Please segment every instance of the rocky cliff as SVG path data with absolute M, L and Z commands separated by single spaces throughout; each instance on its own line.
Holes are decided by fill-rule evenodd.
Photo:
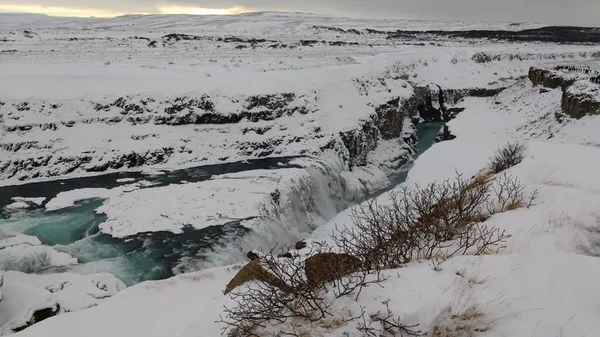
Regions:
M 573 118 L 580 118 L 586 115 L 593 115 L 600 114 L 600 85 L 592 83 L 584 73 L 559 71 L 552 69 L 541 67 L 531 67 L 529 71 L 529 79 L 535 85 L 539 85 L 546 88 L 555 89 L 560 88 L 562 91 L 561 106 L 564 113 Z

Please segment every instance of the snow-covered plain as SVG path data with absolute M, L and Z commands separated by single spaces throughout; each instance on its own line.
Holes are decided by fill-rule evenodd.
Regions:
M 600 295 L 595 289 L 598 278 L 598 198 L 598 116 L 559 120 L 561 88 L 542 91 L 524 79 L 531 65 L 587 61 L 599 55 L 600 47 L 470 40 L 423 41 L 391 40 L 374 30 L 465 29 L 520 29 L 540 27 L 532 24 L 352 20 L 309 15 L 269 13 L 228 17 L 168 16 L 130 16 L 111 19 L 77 19 L 0 15 L 0 184 L 8 185 L 97 174 L 110 171 L 171 169 L 270 156 L 302 156 L 296 169 L 254 170 L 215 176 L 205 181 L 152 187 L 139 182 L 114 188 L 97 188 L 62 192 L 48 201 L 21 196 L 6 207 L 8 213 L 43 204 L 47 211 L 68 208 L 84 198 L 106 198 L 99 211 L 108 217 L 98 230 L 118 238 L 154 231 L 180 232 L 189 226 L 199 229 L 238 219 L 259 236 L 241 246 L 246 249 L 289 242 L 308 235 L 314 240 L 326 240 L 335 226 L 351 226 L 350 209 L 335 214 L 352 200 L 360 199 L 360 189 L 375 191 L 387 185 L 387 175 L 412 154 L 413 121 L 407 118 L 391 139 L 369 138 L 369 123 L 379 123 L 376 108 L 396 98 L 409 100 L 419 87 L 440 88 L 448 102 L 466 109 L 448 124 L 456 139 L 435 145 L 416 160 L 405 184 L 423 184 L 453 176 L 457 170 L 471 176 L 484 167 L 491 153 L 510 139 L 529 143 L 526 160 L 508 172 L 540 193 L 536 206 L 496 215 L 487 221 L 513 235 L 499 255 L 454 258 L 443 263 L 436 272 L 428 262 L 410 264 L 405 268 L 390 271 L 383 288 L 368 287 L 357 302 L 348 298 L 335 301 L 334 309 L 358 312 L 363 304 L 372 313 L 385 309 L 384 301 L 407 324 L 418 324 L 422 332 L 473 309 L 483 313 L 478 322 L 484 336 L 540 337 L 555 336 L 593 336 L 600 328 L 597 321 Z M 112 277 L 106 295 L 89 294 L 98 301 L 75 300 L 67 311 L 96 307 L 53 317 L 19 332 L 18 336 L 219 336 L 219 308 L 233 303 L 220 292 L 237 270 L 229 266 L 202 270 L 161 281 L 145 282 L 115 293 L 124 286 Z M 33 310 L 51 307 L 60 302 L 44 281 L 34 281 L 38 276 L 6 271 L 0 304 L 14 314 L 1 323 L 5 334 L 27 322 Z M 64 267 L 77 263 L 76 259 L 23 234 L 3 234 L 0 262 L 15 265 L 19 258 L 45 254 L 47 266 Z M 359 336 L 355 323 L 331 323 L 328 328 L 307 323 L 303 328 L 315 336 Z M 218 248 L 202 267 L 240 262 L 243 252 L 238 244 Z M 493 89 L 508 87 L 494 98 L 452 96 L 456 89 Z M 60 273 L 39 276 L 89 286 L 97 276 Z M 13 284 L 32 285 L 31 302 L 17 308 Z

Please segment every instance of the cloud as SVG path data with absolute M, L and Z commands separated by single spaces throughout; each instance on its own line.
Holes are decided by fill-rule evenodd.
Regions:
M 311 12 L 358 17 L 381 18 L 410 18 L 464 20 L 533 21 L 559 24 L 588 25 L 600 25 L 600 1 L 596 0 L 107 0 L 0 0 L 0 4 L 52 6 L 62 8 L 89 8 L 118 13 L 159 13 L 161 8 L 179 8 L 184 11 L 191 8 L 222 10 L 234 8 L 242 8 L 256 10 L 292 11 Z

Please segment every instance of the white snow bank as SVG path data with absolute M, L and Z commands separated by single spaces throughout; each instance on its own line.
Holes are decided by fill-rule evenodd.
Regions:
M 141 180 L 135 183 L 124 185 L 110 189 L 104 188 L 88 188 L 78 189 L 62 192 L 59 193 L 46 204 L 45 209 L 48 211 L 54 211 L 74 206 L 79 201 L 96 198 L 105 199 L 109 198 L 109 197 L 136 190 L 143 187 L 147 187 L 153 184 L 145 180 Z
M 131 182 L 135 181 L 137 179 L 133 178 L 121 178 L 116 180 L 118 183 Z
M 82 275 L 67 273 L 39 275 L 8 271 L 0 271 L 3 283 L 0 289 L 3 295 L 0 305 L 0 329 L 0 335 L 10 334 L 12 330 L 26 325 L 35 311 L 43 309 L 51 308 L 58 313 L 62 313 L 82 310 L 94 306 L 125 288 L 124 284 L 113 276 L 105 273 L 88 275 Z
M 48 198 L 44 197 L 13 197 L 12 200 L 16 202 L 29 202 L 33 203 L 37 205 L 42 205 L 42 203 Z
M 270 194 L 280 187 L 291 184 L 292 180 L 306 178 L 307 172 L 301 169 L 283 169 L 274 171 L 254 171 L 218 176 L 211 180 L 196 183 L 176 184 L 149 189 L 145 189 L 112 196 L 97 211 L 107 214 L 108 219 L 98 227 L 102 232 L 117 237 L 126 237 L 142 232 L 169 231 L 180 233 L 185 226 L 192 226 L 198 229 L 218 225 L 222 225 L 232 221 L 261 216 L 261 203 L 270 198 Z
M 65 337 L 70 336 L 102 337 L 111 336 L 149 337 L 180 336 L 198 319 L 202 317 L 201 336 L 220 336 L 220 327 L 213 322 L 219 318 L 220 309 L 224 304 L 231 305 L 230 299 L 221 293 L 230 278 L 234 276 L 236 271 L 225 268 L 216 268 L 179 276 L 161 281 L 145 282 L 122 291 L 105 301 L 102 305 L 83 311 L 64 314 L 37 324 L 17 334 L 21 336 Z M 97 324 L 109 318 L 111 324 Z
M 5 209 L 10 210 L 25 209 L 29 208 L 29 204 L 25 203 L 27 202 L 20 201 L 18 201 L 5 206 Z
M 63 192 L 61 192 L 55 197 L 50 200 L 45 206 L 47 211 L 53 211 L 74 206 L 76 202 L 88 199 L 97 198 L 106 198 L 115 193 L 110 190 L 105 188 L 87 188 L 85 189 L 80 189 Z
M 39 272 L 49 267 L 57 267 L 77 264 L 78 260 L 67 253 L 60 252 L 49 246 L 42 245 L 39 239 L 35 237 L 21 234 L 11 235 L 13 234 L 0 233 L 0 270 L 13 270 L 27 272 Z

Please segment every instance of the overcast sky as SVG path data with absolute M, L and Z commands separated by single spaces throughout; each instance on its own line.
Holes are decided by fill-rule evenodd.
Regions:
M 515 21 L 536 21 L 557 24 L 586 25 L 600 26 L 600 0 L 0 0 L 0 12 L 39 12 L 57 15 L 63 13 L 75 15 L 91 15 L 104 16 L 117 14 L 140 13 L 211 13 L 203 9 L 219 10 L 214 13 L 236 13 L 246 11 L 296 11 L 370 18 L 452 19 Z

